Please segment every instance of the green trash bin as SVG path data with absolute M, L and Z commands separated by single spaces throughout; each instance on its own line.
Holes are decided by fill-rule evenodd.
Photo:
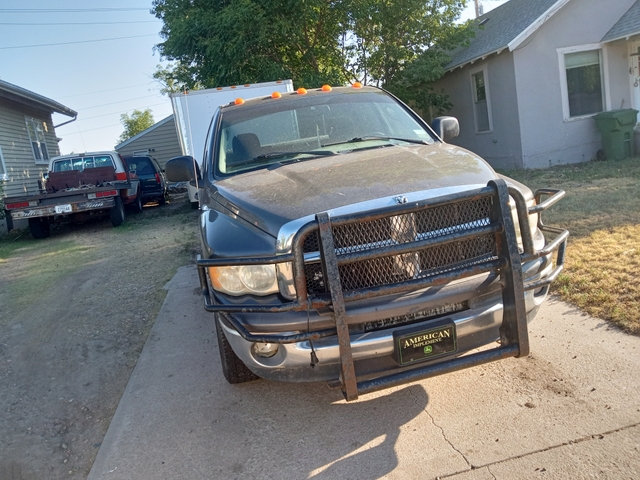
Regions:
M 603 150 L 607 159 L 622 159 L 634 156 L 635 154 L 634 132 L 638 111 L 634 109 L 622 109 L 612 111 L 602 112 L 594 116 L 598 130 L 601 132 Z M 597 156 L 601 156 L 600 151 Z

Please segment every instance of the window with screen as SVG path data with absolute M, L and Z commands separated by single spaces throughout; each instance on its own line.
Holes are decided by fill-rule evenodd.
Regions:
M 28 117 L 26 119 L 26 125 L 28 134 L 32 148 L 33 153 L 36 163 L 48 162 L 49 156 L 45 136 L 45 132 L 47 128 L 46 123 L 40 120 Z
M 569 117 L 578 117 L 598 113 L 604 111 L 601 52 L 600 50 L 589 50 L 564 54 L 564 63 L 566 78 L 567 94 L 569 113 Z
M 489 106 L 488 89 L 486 83 L 486 73 L 484 69 L 471 74 L 474 105 L 474 112 L 477 132 L 487 132 L 492 130 L 491 126 Z

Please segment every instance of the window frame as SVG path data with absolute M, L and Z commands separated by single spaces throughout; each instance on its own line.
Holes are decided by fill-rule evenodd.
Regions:
M 563 116 L 564 122 L 571 122 L 590 118 L 601 112 L 596 112 L 572 117 L 570 113 L 569 98 L 567 80 L 565 56 L 568 54 L 596 50 L 599 52 L 601 79 L 603 109 L 602 112 L 608 111 L 611 103 L 609 88 L 608 61 L 607 49 L 605 49 L 603 43 L 594 43 L 577 46 L 561 48 L 557 49 L 561 91 Z
M 2 148 L 0 145 L 0 181 L 8 181 L 9 177 L 7 171 L 6 164 L 3 155 Z
M 479 135 L 494 133 L 494 129 L 492 115 L 491 97 L 490 92 L 488 70 L 488 64 L 483 65 L 469 70 L 469 75 L 471 90 L 471 95 L 475 129 L 475 133 Z M 478 114 L 476 104 L 476 92 L 475 75 L 481 72 L 483 74 L 486 104 L 487 108 L 488 126 L 489 126 L 488 130 L 479 130 Z
M 25 116 L 25 123 L 35 164 L 42 165 L 48 165 L 49 161 L 51 158 L 46 140 L 46 134 L 45 136 L 46 129 L 43 127 L 47 122 L 33 117 Z M 32 137 L 29 125 L 33 125 L 33 128 L 37 135 L 40 128 L 42 136 L 42 141 L 36 138 L 35 141 Z M 37 142 L 39 158 L 34 147 Z M 44 144 L 44 151 L 41 149 Z

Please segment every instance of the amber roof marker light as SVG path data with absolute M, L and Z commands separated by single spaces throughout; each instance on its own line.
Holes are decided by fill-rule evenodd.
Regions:
M 352 85 L 353 88 L 362 88 L 362 84 L 359 82 L 354 82 Z
M 241 105 L 245 103 L 244 99 L 242 98 L 236 98 L 234 102 L 235 105 Z
M 278 99 L 282 97 L 282 95 L 281 93 L 276 91 L 271 94 L 271 98 Z
M 297 94 L 302 95 L 303 95 L 307 94 L 307 90 L 306 89 L 301 87 L 297 89 Z
M 326 92 L 330 92 L 332 91 L 332 87 L 329 85 L 326 84 L 321 87 L 321 91 Z

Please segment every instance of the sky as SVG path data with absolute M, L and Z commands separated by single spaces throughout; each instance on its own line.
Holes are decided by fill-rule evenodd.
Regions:
M 113 149 L 123 129 L 120 118 L 122 114 L 131 115 L 134 109 L 151 109 L 156 123 L 172 113 L 170 99 L 159 93 L 161 86 L 152 77 L 157 65 L 166 64 L 154 50 L 154 46 L 162 41 L 158 34 L 163 24 L 150 13 L 151 0 L 16 0 L 1 0 L 0 5 L 0 79 L 52 99 L 78 112 L 78 120 L 56 128 L 61 154 Z M 481 0 L 486 13 L 507 0 Z M 474 18 L 474 6 L 471 0 L 461 19 Z M 69 117 L 55 113 L 53 118 L 54 126 L 68 121 Z

